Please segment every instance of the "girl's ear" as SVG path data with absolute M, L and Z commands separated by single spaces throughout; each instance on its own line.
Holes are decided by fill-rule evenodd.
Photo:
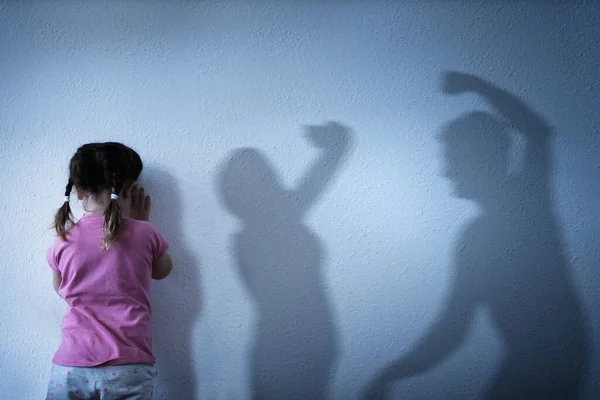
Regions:
M 84 198 L 84 193 L 82 189 L 77 186 L 74 186 L 78 201 L 79 200 L 83 200 Z
M 125 199 L 127 199 L 127 200 L 131 198 L 131 193 L 132 189 L 135 185 L 135 181 L 134 183 L 124 185 L 121 196 Z

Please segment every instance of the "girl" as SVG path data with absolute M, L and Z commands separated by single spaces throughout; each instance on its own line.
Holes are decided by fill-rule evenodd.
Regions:
M 79 148 L 71 159 L 64 203 L 55 216 L 54 227 L 58 236 L 47 252 L 47 260 L 53 271 L 53 287 L 69 306 L 64 317 L 61 344 L 54 356 L 51 376 L 46 400 L 83 399 L 152 399 L 153 379 L 157 374 L 151 343 L 151 315 L 150 292 L 152 279 L 160 280 L 168 276 L 172 269 L 172 262 L 168 254 L 169 243 L 149 221 L 150 198 L 135 186 L 143 167 L 140 157 L 134 150 L 119 143 L 89 143 Z M 73 189 L 87 212 L 76 224 L 68 202 Z

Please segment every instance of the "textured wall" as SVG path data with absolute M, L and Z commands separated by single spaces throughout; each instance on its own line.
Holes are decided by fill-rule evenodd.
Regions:
M 143 178 L 154 197 L 153 220 L 173 243 L 174 276 L 154 285 L 155 347 L 162 373 L 157 399 L 245 399 L 280 386 L 305 394 L 329 390 L 329 399 L 353 399 L 385 364 L 413 351 L 437 321 L 441 332 L 403 372 L 411 376 L 392 386 L 395 399 L 476 399 L 493 384 L 550 363 L 552 357 L 565 357 L 561 378 L 583 375 L 585 400 L 600 398 L 600 361 L 590 350 L 587 371 L 579 373 L 576 346 L 588 338 L 592 350 L 600 345 L 598 299 L 600 255 L 597 176 L 600 169 L 600 72 L 600 29 L 594 18 L 600 11 L 597 2 L 393 2 L 315 2 L 206 2 L 0 2 L 1 248 L 3 253 L 0 330 L 0 385 L 3 399 L 32 399 L 44 396 L 51 357 L 58 344 L 63 304 L 53 292 L 43 254 L 51 239 L 51 216 L 62 200 L 68 158 L 78 145 L 93 140 L 118 140 L 137 148 L 147 165 Z M 509 192 L 498 189 L 504 175 L 495 152 L 504 146 L 477 136 L 443 147 L 439 137 L 451 121 L 476 109 L 498 114 L 477 95 L 447 96 L 440 89 L 442 70 L 459 70 L 480 76 L 513 93 L 538 112 L 554 132 L 552 146 L 524 158 L 522 136 L 514 134 L 506 149 L 513 173 L 553 152 L 544 188 L 534 184 Z M 465 118 L 452 126 L 471 132 L 486 121 Z M 453 353 L 447 347 L 461 330 L 465 334 Z M 519 108 L 517 124 L 529 121 Z M 352 130 L 327 124 L 332 119 Z

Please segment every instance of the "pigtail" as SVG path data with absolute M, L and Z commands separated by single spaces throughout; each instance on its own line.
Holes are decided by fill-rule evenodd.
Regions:
M 55 216 L 54 221 L 54 228 L 58 236 L 64 241 L 66 241 L 66 237 L 69 229 L 75 223 L 74 219 L 70 205 L 69 198 L 73 187 L 73 183 L 70 179 L 65 190 L 65 200 L 62 206 L 58 210 Z
M 107 251 L 110 246 L 113 243 L 118 239 L 124 228 L 124 220 L 122 210 L 117 201 L 118 199 L 118 193 L 120 193 L 121 185 L 118 185 L 115 175 L 113 173 L 113 182 L 111 200 L 104 213 L 104 229 L 105 233 L 104 242 L 104 247 Z

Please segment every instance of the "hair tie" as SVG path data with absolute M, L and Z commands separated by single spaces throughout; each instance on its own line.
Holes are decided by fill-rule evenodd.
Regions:
M 118 200 L 118 198 L 119 198 L 117 194 L 113 193 L 111 195 L 111 199 L 114 200 Z
M 64 201 L 66 202 L 70 202 L 70 196 L 65 196 Z

